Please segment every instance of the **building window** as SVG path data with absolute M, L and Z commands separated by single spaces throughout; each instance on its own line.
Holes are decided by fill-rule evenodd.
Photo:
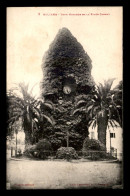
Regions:
M 113 138 L 115 138 L 115 133 L 110 133 L 110 137 Z

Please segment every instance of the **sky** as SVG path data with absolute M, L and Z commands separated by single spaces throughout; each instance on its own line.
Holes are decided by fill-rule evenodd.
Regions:
M 7 10 L 7 78 L 7 90 L 13 87 L 15 83 L 24 82 L 29 83 L 30 88 L 35 84 L 34 90 L 34 94 L 38 96 L 40 92 L 39 84 L 42 79 L 43 75 L 41 67 L 42 59 L 44 52 L 48 50 L 49 46 L 54 39 L 59 30 L 63 27 L 65 27 L 69 29 L 74 37 L 81 43 L 84 49 L 88 54 L 92 61 L 92 71 L 91 73 L 96 83 L 101 82 L 105 79 L 112 78 L 117 78 L 114 82 L 113 87 L 122 79 L 123 66 L 122 57 L 122 7 L 8 7 Z

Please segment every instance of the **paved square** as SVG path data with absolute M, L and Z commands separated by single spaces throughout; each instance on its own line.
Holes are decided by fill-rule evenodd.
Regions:
M 11 160 L 7 161 L 7 183 L 11 183 L 7 185 L 12 189 L 58 189 L 81 188 L 110 188 L 115 185 L 120 185 L 122 180 L 121 173 L 122 175 L 122 168 L 121 164 L 117 163 L 97 162 L 78 162 L 56 161 L 48 161 L 35 160 L 37 161 L 31 160 L 22 160 L 20 161 Z

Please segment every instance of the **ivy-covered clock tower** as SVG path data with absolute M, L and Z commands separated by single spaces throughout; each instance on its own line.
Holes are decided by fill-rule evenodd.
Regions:
M 83 139 L 88 135 L 88 131 L 86 123 L 86 119 L 79 119 L 72 115 L 72 110 L 74 109 L 76 101 L 82 96 L 86 96 L 90 93 L 92 89 L 95 84 L 93 79 L 91 75 L 92 63 L 91 59 L 88 55 L 84 50 L 82 46 L 66 27 L 59 30 L 59 31 L 54 40 L 50 45 L 48 50 L 43 57 L 42 64 L 43 76 L 43 80 L 41 83 L 41 94 L 43 98 L 44 96 L 45 101 L 52 102 L 55 106 L 55 108 L 59 109 L 59 113 L 54 112 L 53 116 L 56 122 L 54 134 L 62 132 L 63 133 L 68 126 L 70 130 L 70 135 L 69 140 L 70 146 L 76 147 L 73 138 L 75 134 L 79 135 L 79 140 Z M 65 145 L 65 137 L 61 137 L 61 146 Z M 75 140 L 78 141 L 78 139 Z

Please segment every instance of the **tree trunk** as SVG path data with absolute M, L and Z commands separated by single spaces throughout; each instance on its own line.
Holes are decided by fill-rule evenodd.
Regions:
M 16 135 L 16 146 L 15 155 L 17 158 L 17 132 Z
M 27 146 L 32 144 L 32 140 L 31 133 L 29 131 L 25 131 L 25 148 L 26 150 Z
M 69 130 L 67 128 L 67 147 L 69 147 Z
M 25 141 L 25 148 L 26 150 L 27 146 L 32 144 L 32 134 L 31 136 L 32 130 L 32 125 L 26 121 L 26 120 L 25 118 L 26 123 L 24 125 Z
M 108 122 L 107 115 L 106 111 L 102 111 L 98 116 L 97 128 L 98 136 L 98 140 L 105 145 L 106 148 L 106 136 L 107 126 Z

